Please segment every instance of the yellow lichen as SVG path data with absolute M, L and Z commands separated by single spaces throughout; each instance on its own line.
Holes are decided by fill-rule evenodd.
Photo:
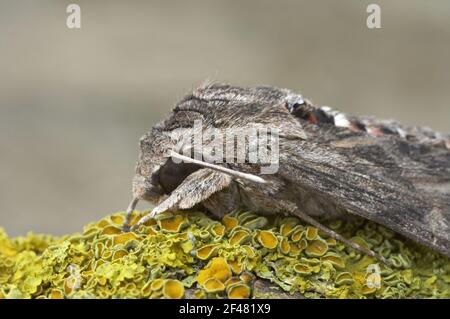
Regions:
M 159 278 L 155 280 L 151 283 L 150 288 L 153 291 L 157 291 L 161 290 L 163 286 L 165 281 L 163 279 Z
M 126 250 L 122 249 L 115 251 L 112 256 L 112 257 L 113 262 L 115 260 L 120 259 L 127 255 L 129 253 Z
M 229 299 L 246 299 L 250 297 L 250 288 L 245 284 L 235 284 L 228 289 L 228 293 L 227 294 Z
M 218 280 L 223 283 L 230 278 L 232 274 L 229 266 L 226 261 L 223 257 L 214 257 L 208 264 L 205 269 L 199 271 L 197 278 L 197 282 L 201 285 L 204 285 L 207 280 L 213 278 Z
M 240 230 L 232 231 L 231 236 L 229 240 L 229 243 L 232 245 L 239 245 L 245 242 L 249 237 L 249 232 L 245 230 L 239 229 Z
M 111 235 L 121 234 L 122 232 L 122 230 L 118 227 L 112 226 L 108 226 L 104 228 L 103 228 L 101 232 L 102 234 Z
M 340 269 L 344 269 L 345 267 L 345 261 L 339 254 L 331 252 L 330 252 L 326 254 L 320 259 L 323 261 L 327 261 L 331 263 L 335 268 Z
M 49 294 L 48 298 L 51 299 L 64 299 L 64 295 L 62 291 L 58 289 L 52 289 Z
M 197 250 L 197 257 L 202 260 L 204 260 L 208 259 L 213 256 L 213 254 L 217 252 L 217 251 L 220 246 L 220 244 L 208 244 L 210 245 L 206 245 Z
M 289 256 L 294 257 L 295 257 L 299 256 L 303 249 L 298 243 L 293 242 L 293 243 L 290 244 L 290 249 Z
M 297 229 L 299 230 L 294 230 L 292 234 L 291 239 L 293 242 L 297 242 L 301 240 L 303 236 L 303 234 L 306 232 L 302 229 Z
M 283 236 L 288 236 L 292 231 L 294 227 L 293 225 L 289 224 L 282 224 L 280 227 L 280 234 Z
M 244 267 L 243 264 L 236 260 L 233 260 L 228 262 L 230 267 L 235 274 L 239 274 L 243 271 Z
M 280 247 L 279 245 L 280 251 L 280 252 L 284 254 L 288 254 L 290 252 L 291 248 L 291 246 L 287 238 L 282 238 L 280 241 Z
M 300 263 L 299 263 L 294 266 L 294 268 L 295 272 L 299 274 L 310 274 L 312 272 L 312 268 L 308 265 Z
M 224 284 L 226 288 L 228 288 L 236 284 L 241 282 L 241 279 L 237 277 L 233 277 L 229 278 Z
M 252 229 L 251 230 L 264 228 L 268 223 L 268 219 L 262 216 L 260 216 L 249 220 L 247 220 L 244 222 L 242 222 L 242 226 L 248 229 Z
M 225 215 L 222 220 L 223 223 L 227 231 L 230 231 L 235 228 L 238 224 L 238 220 L 234 217 L 226 215 Z
M 124 216 L 120 215 L 112 215 L 110 218 L 112 222 L 113 223 L 119 226 L 122 226 L 124 224 L 125 220 Z
M 318 239 L 311 241 L 307 246 L 305 251 L 307 255 L 315 257 L 319 257 L 324 255 L 327 252 L 328 248 L 326 241 Z
M 167 218 L 160 220 L 158 220 L 158 225 L 163 231 L 175 233 L 179 232 L 184 225 L 186 224 L 186 220 L 183 215 L 175 215 L 175 216 Z
M 152 282 L 150 281 L 151 282 L 147 282 L 141 289 L 141 293 L 143 297 L 149 297 L 151 295 L 152 291 L 151 286 Z
M 116 235 L 113 238 L 113 245 L 125 244 L 126 243 L 133 239 L 135 240 L 139 238 L 138 236 L 133 233 L 129 232 L 128 233 L 124 233 Z
M 215 223 L 211 228 L 211 230 L 214 236 L 218 238 L 218 239 L 222 238 L 225 233 L 225 226 L 219 223 Z
M 337 245 L 337 243 L 336 239 L 332 238 L 327 238 L 326 241 L 328 245 L 329 246 L 333 246 Z
M 309 241 L 316 239 L 316 238 L 318 234 L 318 229 L 314 227 L 308 226 L 306 229 L 306 239 Z
M 348 284 L 352 284 L 354 280 L 351 274 L 347 272 L 345 272 L 338 274 L 336 277 L 336 281 L 335 281 L 338 286 L 341 285 Z
M 242 274 L 239 277 L 240 280 L 245 283 L 248 284 L 254 279 L 254 275 L 250 274 L 252 273 L 246 272 Z
M 264 247 L 270 249 L 272 249 L 276 248 L 278 244 L 278 240 L 274 234 L 270 231 L 261 231 L 257 237 L 260 244 Z
M 204 282 L 203 286 L 206 291 L 210 293 L 219 292 L 224 290 L 225 288 L 225 284 L 219 280 L 215 278 L 209 278 Z
M 367 247 L 388 258 L 392 265 L 388 267 L 324 234 L 294 217 L 263 217 L 247 211 L 234 211 L 219 221 L 197 211 L 164 213 L 148 221 L 135 232 L 122 232 L 124 213 L 113 214 L 86 226 L 81 234 L 59 237 L 31 234 L 11 239 L 0 228 L 0 298 L 179 298 L 185 296 L 200 298 L 220 297 L 239 298 L 253 297 L 253 285 L 258 279 L 272 282 L 288 293 L 298 292 L 313 298 L 450 298 L 450 264 L 448 258 L 411 242 L 380 226 L 368 221 L 340 221 L 324 222 L 327 226 L 362 246 Z M 135 224 L 144 214 L 133 211 L 131 224 Z M 184 290 L 193 290 L 188 295 Z
M 184 296 L 185 290 L 183 285 L 180 281 L 171 279 L 169 279 L 164 282 L 163 291 L 163 296 L 169 299 L 180 299 Z

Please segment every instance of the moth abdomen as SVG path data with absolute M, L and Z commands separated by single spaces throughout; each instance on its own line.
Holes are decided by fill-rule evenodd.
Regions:
M 354 116 L 350 116 L 342 112 L 335 110 L 328 106 L 324 106 L 318 107 L 311 104 L 308 100 L 302 98 L 299 100 L 303 103 L 292 103 L 288 97 L 287 108 L 292 115 L 311 124 L 322 126 L 332 125 L 338 127 L 347 129 L 353 132 L 362 132 L 374 137 L 380 137 L 388 135 L 398 136 L 400 138 L 419 142 L 437 145 L 441 145 L 450 150 L 450 136 L 436 132 L 426 127 L 406 126 L 398 122 L 390 120 L 382 120 L 371 117 L 365 117 L 359 118 Z

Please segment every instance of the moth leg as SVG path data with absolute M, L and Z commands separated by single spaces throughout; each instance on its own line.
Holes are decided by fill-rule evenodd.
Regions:
M 141 225 L 158 214 L 166 211 L 182 209 L 189 209 L 209 198 L 212 195 L 217 192 L 222 190 L 230 185 L 232 181 L 232 177 L 224 173 L 207 168 L 203 168 L 191 174 L 161 203 L 148 214 L 140 219 L 130 230 L 134 231 Z
M 139 200 L 138 198 L 134 197 L 130 203 L 126 211 L 126 219 L 123 227 L 123 231 L 128 231 L 130 227 L 129 226 L 131 218 L 132 213 L 134 210 Z
M 156 207 L 149 213 L 141 218 L 136 224 L 132 226 L 130 230 L 133 231 L 137 230 L 137 228 L 141 225 L 145 223 L 152 218 L 153 218 L 160 213 L 171 210 L 176 210 L 177 208 L 176 206 L 172 206 L 169 200 L 171 198 L 169 197 L 168 199 Z
M 292 214 L 298 217 L 307 223 L 315 227 L 332 238 L 333 238 L 358 251 L 369 256 L 373 257 L 381 262 L 386 265 L 391 266 L 390 262 L 384 257 L 380 255 L 369 249 L 363 247 L 345 238 L 341 235 L 330 229 L 319 222 L 299 209 L 296 205 L 292 204 L 282 203 L 283 208 L 290 212 Z

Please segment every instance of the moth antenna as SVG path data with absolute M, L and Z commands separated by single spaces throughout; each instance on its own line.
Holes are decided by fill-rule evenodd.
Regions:
M 230 169 L 217 165 L 202 161 L 191 158 L 180 154 L 176 152 L 171 150 L 170 152 L 170 156 L 181 160 L 186 162 L 195 164 L 215 170 L 223 173 L 227 174 L 236 178 L 244 179 L 249 181 L 257 183 L 266 184 L 267 181 L 260 177 L 255 175 L 241 172 Z
M 321 231 L 329 236 L 362 253 L 375 258 L 387 266 L 391 266 L 391 263 L 384 257 L 380 255 L 369 249 L 363 247 L 358 244 L 351 241 L 345 238 L 341 235 L 317 221 L 313 218 L 303 212 L 299 208 L 294 209 L 291 207 L 286 207 L 287 210 L 291 211 L 294 215 L 298 217 L 307 223 L 317 228 Z
M 131 219 L 132 212 L 133 212 L 139 200 L 137 197 L 134 197 L 130 203 L 126 211 L 126 219 L 123 227 L 123 231 L 128 231 L 130 227 L 129 226 Z

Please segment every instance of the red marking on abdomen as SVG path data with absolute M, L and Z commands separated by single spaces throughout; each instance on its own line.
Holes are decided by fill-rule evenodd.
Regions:
M 317 117 L 313 114 L 312 113 L 308 115 L 308 122 L 312 124 L 317 124 L 318 122 L 318 121 Z

